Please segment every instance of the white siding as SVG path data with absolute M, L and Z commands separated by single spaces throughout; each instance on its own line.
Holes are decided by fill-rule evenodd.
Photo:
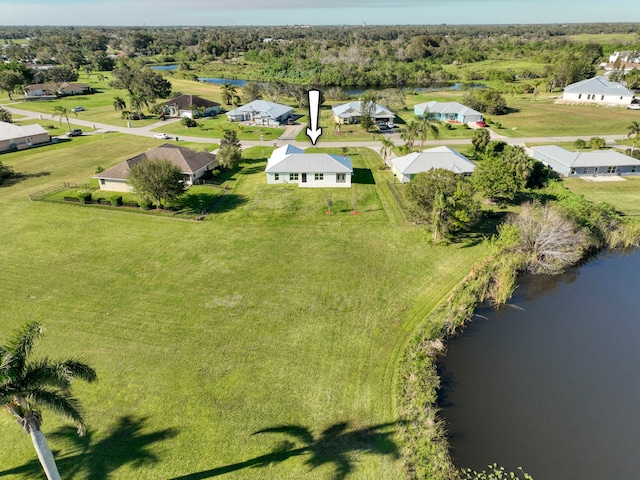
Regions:
M 133 192 L 131 188 L 125 180 L 105 179 L 99 179 L 100 188 L 101 190 L 117 192 L 128 192 L 126 193 Z
M 563 93 L 562 99 L 566 101 L 580 103 L 589 103 L 607 105 L 630 105 L 633 98 L 634 97 L 628 96 L 595 94 L 579 93 Z

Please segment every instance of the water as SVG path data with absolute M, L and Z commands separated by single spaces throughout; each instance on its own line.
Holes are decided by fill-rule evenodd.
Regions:
M 220 85 L 226 83 L 239 87 L 243 87 L 247 82 L 247 80 L 235 79 L 224 78 L 210 77 L 198 77 L 198 81 L 215 84 Z
M 477 318 L 462 335 L 452 341 L 441 365 L 444 386 L 441 415 L 448 421 L 452 453 L 456 466 L 481 469 L 496 461 L 513 471 L 520 465 L 536 479 L 577 479 L 640 478 L 640 303 L 640 250 L 627 254 L 603 255 L 579 268 L 559 277 L 531 277 L 522 279 L 511 303 L 525 309 L 506 308 L 498 312 L 488 309 L 477 312 L 490 320 Z
M 165 65 L 151 66 L 150 69 L 161 71 L 169 71 L 176 70 L 180 67 L 179 66 L 174 64 L 172 65 Z

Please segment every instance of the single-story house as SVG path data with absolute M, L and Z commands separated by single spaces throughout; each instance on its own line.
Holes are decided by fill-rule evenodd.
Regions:
M 5 151 L 11 151 L 22 150 L 37 145 L 48 143 L 51 141 L 49 134 L 40 124 L 34 124 L 21 126 L 5 122 L 0 122 L 0 152 Z
M 431 101 L 414 106 L 414 114 L 418 116 L 424 116 L 428 114 L 432 114 L 436 120 L 448 122 L 473 123 L 483 121 L 483 114 L 457 102 L 441 102 Z
M 266 168 L 267 184 L 297 184 L 301 187 L 339 187 L 350 188 L 353 172 L 352 164 L 349 157 L 321 153 L 305 154 L 303 150 L 291 145 L 285 145 L 273 151 Z
M 332 110 L 335 122 L 343 124 L 351 124 L 360 123 L 360 119 L 362 115 L 362 102 L 358 101 L 354 101 L 348 103 L 332 107 Z M 387 108 L 376 103 L 375 102 L 373 110 L 372 120 L 376 121 L 391 122 L 395 119 L 395 114 Z
M 72 95 L 87 94 L 92 93 L 92 89 L 90 85 L 82 83 L 75 83 L 63 82 L 58 84 L 57 93 L 60 95 Z
M 276 126 L 285 123 L 294 118 L 293 113 L 293 108 L 286 105 L 270 102 L 263 100 L 254 100 L 254 101 L 230 111 L 226 114 L 229 121 L 251 121 L 261 125 L 272 125 Z
M 610 81 L 602 76 L 592 78 L 584 80 L 565 87 L 562 97 L 562 101 L 569 102 L 590 103 L 606 105 L 627 105 L 631 104 L 635 94 L 619 83 Z
M 155 161 L 160 160 L 168 160 L 182 170 L 184 185 L 189 186 L 217 165 L 215 154 L 204 152 L 197 152 L 185 147 L 169 144 L 164 144 L 122 162 L 94 176 L 99 180 L 100 189 L 109 191 L 126 192 L 131 192 L 132 188 L 127 182 L 127 178 L 130 168 L 137 163 L 147 159 Z
M 533 157 L 563 176 L 587 176 L 610 175 L 640 175 L 640 160 L 631 157 L 612 150 L 597 150 L 585 152 L 571 152 L 554 145 L 542 146 L 532 147 Z
M 410 182 L 416 174 L 434 169 L 445 169 L 464 176 L 470 175 L 475 170 L 476 165 L 458 152 L 446 146 L 441 146 L 419 152 L 415 152 L 402 157 L 398 157 L 391 160 L 392 171 L 402 183 Z
M 193 118 L 212 116 L 221 113 L 221 106 L 218 102 L 211 101 L 195 95 L 188 94 L 184 94 L 165 102 L 164 110 L 166 115 L 172 116 Z

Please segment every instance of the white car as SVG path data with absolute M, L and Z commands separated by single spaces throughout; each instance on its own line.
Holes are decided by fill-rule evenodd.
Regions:
M 627 109 L 638 110 L 640 110 L 640 104 L 631 104 L 627 106 Z
M 164 133 L 158 133 L 153 135 L 153 138 L 158 139 L 169 139 L 172 138 L 168 135 Z
M 85 110 L 84 107 L 80 106 L 79 106 L 72 108 L 72 110 L 71 111 L 75 113 L 80 112 Z

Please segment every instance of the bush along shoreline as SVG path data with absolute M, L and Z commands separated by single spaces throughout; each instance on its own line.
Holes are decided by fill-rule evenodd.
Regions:
M 439 356 L 445 354 L 447 338 L 460 332 L 471 319 L 477 306 L 486 301 L 498 306 L 506 303 L 514 291 L 518 274 L 525 272 L 552 274 L 558 273 L 601 250 L 640 246 L 640 222 L 621 215 L 609 204 L 589 202 L 580 195 L 570 192 L 558 181 L 539 191 L 539 198 L 553 199 L 543 204 L 535 201 L 523 206 L 519 214 L 511 216 L 498 228 L 498 235 L 491 239 L 491 253 L 473 269 L 440 305 L 421 321 L 407 345 L 399 363 L 396 388 L 396 409 L 401 420 L 400 435 L 403 445 L 404 467 L 410 479 L 513 478 L 532 479 L 530 475 L 522 472 L 522 477 L 510 472 L 503 472 L 504 476 L 493 476 L 485 471 L 470 476 L 469 470 L 458 471 L 454 466 L 450 455 L 445 422 L 438 415 L 438 392 L 440 384 L 436 363 Z M 488 464 L 494 459 L 486 459 Z

